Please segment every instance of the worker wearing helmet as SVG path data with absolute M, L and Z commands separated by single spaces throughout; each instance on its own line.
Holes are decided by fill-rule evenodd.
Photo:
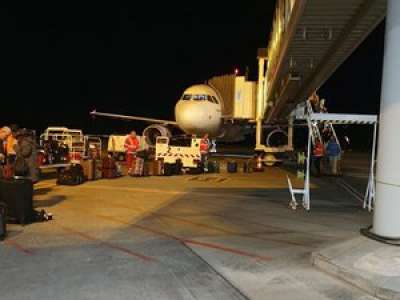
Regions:
M 132 130 L 130 134 L 131 135 L 128 135 L 125 141 L 124 146 L 126 153 L 126 159 L 128 174 L 132 174 L 134 170 L 133 171 L 135 160 L 136 162 L 136 155 L 137 151 L 139 148 L 139 141 L 136 135 L 136 132 Z

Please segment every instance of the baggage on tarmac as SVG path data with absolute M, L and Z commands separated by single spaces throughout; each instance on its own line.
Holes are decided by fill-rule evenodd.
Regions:
M 235 161 L 228 161 L 227 164 L 227 169 L 229 173 L 236 173 L 237 171 L 237 162 Z
M 103 178 L 102 177 L 103 170 L 102 165 L 102 160 L 96 160 L 94 161 L 95 163 L 94 178 L 95 180 Z
M 111 157 L 105 157 L 102 161 L 102 177 L 108 179 L 113 179 L 118 177 L 118 169 L 115 160 Z
M 139 177 L 144 175 L 144 159 L 140 158 L 141 157 L 136 157 L 135 164 L 134 169 L 133 167 L 133 172 L 132 176 L 134 176 Z
M 84 181 L 84 174 L 82 166 L 79 164 L 75 164 L 77 165 L 73 165 L 68 168 L 61 170 L 58 174 L 57 184 L 60 185 L 78 185 L 83 183 Z
M 94 180 L 95 178 L 95 161 L 92 159 L 89 159 L 81 161 L 81 163 L 83 170 L 84 176 L 86 180 Z
M 220 173 L 220 166 L 218 161 L 209 161 L 208 164 L 208 173 Z
M 110 157 L 108 157 L 108 156 L 104 158 L 102 162 L 102 168 L 105 169 L 115 169 L 116 167 L 116 163 L 114 159 Z
M 181 160 L 179 158 L 174 165 L 175 165 L 175 169 L 173 171 L 174 175 L 180 175 L 182 174 L 183 164 Z
M 163 175 L 164 171 L 164 164 L 162 160 L 155 160 L 153 166 L 154 167 L 153 170 L 155 176 L 159 176 Z
M 247 160 L 243 162 L 243 173 L 252 173 L 253 171 L 254 166 L 253 165 L 253 161 L 251 160 Z
M 31 180 L 27 179 L 19 179 L 5 180 L 1 179 L 0 182 L 0 201 L 6 204 L 7 210 L 7 217 L 13 221 L 22 224 L 26 224 L 34 221 L 35 217 L 35 213 L 33 209 L 33 184 Z
M 155 164 L 157 164 L 153 161 L 145 161 L 144 164 L 144 174 L 145 172 L 144 176 L 151 176 L 155 175 L 154 172 L 155 168 Z
M 7 229 L 6 222 L 7 212 L 7 208 L 6 204 L 0 202 L 0 240 L 4 240 L 6 236 Z
M 102 174 L 102 178 L 109 179 L 114 179 L 118 177 L 117 169 L 103 169 Z
M 175 168 L 176 168 L 175 164 L 165 163 L 164 166 L 164 170 L 163 175 L 166 176 L 170 176 L 174 175 Z

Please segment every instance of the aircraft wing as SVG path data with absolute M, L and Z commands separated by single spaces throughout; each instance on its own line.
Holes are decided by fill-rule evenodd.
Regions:
M 146 122 L 159 124 L 170 125 L 178 126 L 177 122 L 175 121 L 164 120 L 149 118 L 144 117 L 130 116 L 117 114 L 98 112 L 94 110 L 95 111 L 90 112 L 90 115 L 95 116 L 111 118 L 116 119 L 132 121 L 141 121 Z

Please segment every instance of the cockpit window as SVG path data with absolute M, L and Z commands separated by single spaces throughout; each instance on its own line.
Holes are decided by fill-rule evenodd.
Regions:
M 207 99 L 206 95 L 194 95 L 193 97 L 193 101 L 194 100 L 200 101 L 205 100 Z
M 219 103 L 215 96 L 212 96 L 212 100 L 213 98 L 214 103 L 219 104 Z
M 190 100 L 192 97 L 193 96 L 189 94 L 185 94 L 182 96 L 182 100 Z

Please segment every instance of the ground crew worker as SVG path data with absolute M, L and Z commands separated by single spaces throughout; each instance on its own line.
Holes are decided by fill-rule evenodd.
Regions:
M 15 148 L 17 144 L 17 139 L 15 136 L 19 128 L 17 127 L 19 126 L 14 125 L 12 129 L 11 127 L 11 134 L 9 135 L 8 136 L 6 140 L 6 146 L 7 162 L 12 165 L 15 163 L 16 157 L 16 152 Z
M 136 135 L 136 131 L 131 131 L 130 136 L 129 134 L 125 141 L 124 146 L 126 153 L 126 159 L 128 174 L 132 174 L 134 170 L 133 169 L 133 165 L 136 159 L 136 155 L 137 151 L 139 148 L 139 141 Z
M 3 127 L 1 128 L 0 129 L 0 178 L 3 178 L 4 174 L 4 168 L 7 162 L 6 158 L 7 154 L 6 149 L 6 142 L 9 135 L 11 135 L 11 131 L 9 127 Z
M 336 140 L 334 136 L 332 135 L 326 147 L 326 151 L 329 158 L 329 160 L 331 171 L 331 175 L 337 176 L 338 174 L 338 162 L 340 158 L 341 150 L 339 145 Z
M 208 172 L 208 158 L 210 142 L 208 138 L 208 134 L 205 134 L 201 140 L 200 141 L 200 145 L 201 161 L 203 166 L 203 170 L 206 172 Z
M 316 141 L 313 151 L 313 157 L 314 163 L 316 170 L 316 176 L 320 176 L 321 174 L 321 161 L 324 155 L 324 147 L 321 141 Z

